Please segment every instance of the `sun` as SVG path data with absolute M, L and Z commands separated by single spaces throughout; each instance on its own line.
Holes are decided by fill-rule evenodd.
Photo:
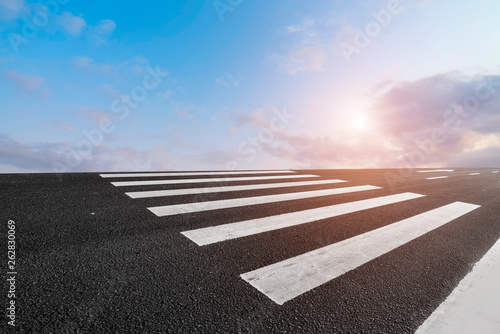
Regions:
M 364 114 L 357 114 L 352 120 L 352 127 L 357 130 L 362 131 L 367 130 L 369 126 L 369 121 L 366 115 Z

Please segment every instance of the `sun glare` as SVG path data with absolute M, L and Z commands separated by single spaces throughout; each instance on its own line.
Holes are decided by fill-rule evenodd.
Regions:
M 362 131 L 367 129 L 369 124 L 368 120 L 365 114 L 360 114 L 356 116 L 355 116 L 352 121 L 352 125 L 354 129 Z

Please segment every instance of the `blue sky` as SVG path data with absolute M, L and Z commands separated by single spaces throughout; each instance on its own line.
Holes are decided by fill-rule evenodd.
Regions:
M 104 2 L 68 0 L 32 1 L 0 0 L 0 173 L 69 171 L 200 170 L 300 168 L 356 168 L 450 166 L 457 167 L 500 166 L 500 40 L 499 2 L 491 0 L 465 1 L 438 0 L 344 1 L 265 1 L 255 0 Z

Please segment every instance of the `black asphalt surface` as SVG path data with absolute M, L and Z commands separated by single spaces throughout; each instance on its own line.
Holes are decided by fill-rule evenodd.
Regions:
M 453 172 L 419 173 L 413 170 L 299 170 L 299 174 L 317 174 L 323 179 L 341 179 L 349 182 L 330 185 L 144 199 L 132 199 L 125 195 L 125 191 L 221 186 L 217 183 L 162 186 L 114 187 L 110 182 L 130 179 L 103 179 L 97 174 L 22 174 L 0 175 L 0 204 L 4 277 L 7 272 L 7 220 L 14 220 L 16 225 L 16 268 L 18 272 L 16 290 L 16 328 L 9 326 L 4 315 L 0 332 L 50 333 L 413 333 L 453 290 L 474 265 L 500 237 L 500 173 L 493 175 L 494 168 L 457 169 Z M 481 207 L 338 278 L 293 299 L 280 306 L 240 278 L 240 274 L 346 239 L 456 201 L 477 204 Z M 403 192 L 415 192 L 425 197 L 311 223 L 200 247 L 180 233 L 187 230 Z M 272 194 L 358 185 L 376 185 L 384 189 L 166 217 L 157 217 L 146 208 L 152 206 Z M 1 292 L 5 313 L 8 285 L 4 278 Z M 446 175 L 447 179 L 429 180 L 425 178 Z M 233 182 L 225 185 L 243 185 L 257 182 Z M 284 180 L 259 182 L 292 182 Z M 472 172 L 482 173 L 471 177 Z

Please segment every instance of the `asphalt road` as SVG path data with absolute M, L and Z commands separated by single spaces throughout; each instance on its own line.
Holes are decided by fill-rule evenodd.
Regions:
M 125 192 L 309 181 L 305 178 L 273 180 L 199 183 L 116 187 L 111 182 L 146 180 L 196 179 L 202 176 L 190 176 L 103 178 L 98 174 L 60 174 L 0 175 L 0 204 L 4 278 L 7 271 L 7 222 L 12 219 L 16 226 L 16 327 L 9 326 L 5 317 L 1 326 L 8 332 L 43 333 L 413 333 L 433 312 L 500 237 L 500 173 L 493 173 L 499 169 L 456 169 L 452 172 L 421 173 L 415 170 L 300 170 L 293 174 L 318 175 L 314 180 L 341 179 L 344 183 L 133 199 Z M 280 305 L 243 279 L 240 275 L 334 244 L 458 201 L 481 206 L 446 224 L 287 301 Z M 180 232 L 407 192 L 426 196 L 307 223 L 200 246 Z M 377 186 L 381 188 L 356 192 L 165 216 L 158 216 L 148 209 L 152 207 L 206 201 L 212 201 L 365 185 Z M 6 308 L 8 284 L 4 279 L 2 294 Z M 271 172 L 262 176 L 278 175 Z M 426 179 L 441 176 L 449 178 Z

